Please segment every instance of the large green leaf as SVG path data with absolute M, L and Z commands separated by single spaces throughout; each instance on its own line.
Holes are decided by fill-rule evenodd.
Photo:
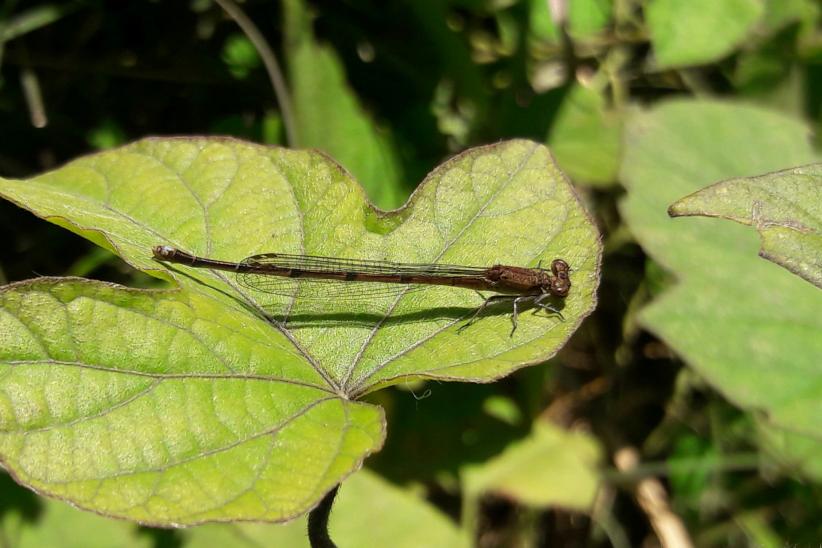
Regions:
M 339 398 L 287 343 L 270 336 L 265 325 L 201 292 L 143 291 L 78 279 L 42 279 L 6 287 L 0 294 L 0 457 L 18 481 L 86 508 L 147 523 L 194 523 L 211 520 L 244 519 L 283 520 L 306 511 L 370 452 L 381 447 L 384 423 L 380 409 Z
M 410 491 L 390 484 L 366 468 L 348 478 L 336 497 L 329 524 L 331 537 L 341 546 L 443 547 L 450 548 L 469 544 L 453 521 Z M 142 548 L 159 545 L 135 524 L 80 511 L 62 502 L 38 498 L 15 485 L 5 476 L 0 473 L 0 487 L 6 488 L 5 494 L 29 496 L 36 501 L 34 507 L 21 512 L 15 504 L 0 513 L 0 536 L 7 545 L 22 548 L 74 547 L 81 548 L 107 548 L 112 546 Z M 220 546 L 224 548 L 270 546 L 309 547 L 306 532 L 306 516 L 284 524 L 250 523 L 212 524 L 193 527 L 183 532 L 166 532 L 179 537 L 180 545 L 189 548 Z M 372 526 L 378 521 L 379 527 Z
M 84 158 L 28 181 L 0 181 L 4 197 L 117 253 L 135 267 L 176 282 L 181 291 L 141 291 L 81 280 L 44 280 L 8 286 L 3 292 L 0 313 L 0 456 L 17 479 L 38 490 L 111 515 L 164 524 L 240 519 L 285 520 L 304 512 L 383 442 L 382 414 L 379 408 L 351 401 L 380 387 L 420 378 L 487 382 L 553 355 L 594 306 L 601 248 L 595 228 L 544 147 L 528 141 L 512 141 L 470 151 L 435 169 L 403 209 L 384 214 L 366 203 L 362 189 L 336 163 L 315 152 L 264 147 L 226 139 L 151 139 Z M 156 244 L 170 245 L 228 261 L 267 251 L 402 261 L 488 265 L 496 262 L 535 266 L 561 256 L 572 266 L 573 287 L 562 309 L 564 321 L 556 316 L 522 314 L 514 337 L 506 309 L 494 311 L 461 333 L 458 328 L 482 299 L 469 290 L 438 288 L 350 303 L 273 296 L 246 289 L 225 273 L 156 263 L 149 250 Z
M 641 313 L 641 321 L 661 337 L 718 390 L 741 407 L 757 411 L 774 426 L 805 436 L 816 444 L 817 455 L 822 454 L 822 338 L 822 292 L 788 272 L 756 257 L 757 237 L 747 228 L 714 219 L 695 218 L 671 220 L 666 213 L 669 203 L 714 181 L 765 172 L 814 161 L 806 128 L 791 119 L 754 107 L 710 102 L 677 101 L 633 117 L 627 130 L 623 178 L 629 193 L 621 208 L 634 234 L 650 255 L 676 274 L 679 283 Z
M 663 68 L 711 63 L 727 55 L 743 41 L 764 12 L 763 0 L 651 0 L 645 10 L 652 43 L 658 65 Z
M 806 279 L 818 287 L 822 287 L 822 163 L 775 172 L 757 177 L 734 179 L 717 183 L 679 200 L 668 209 L 671 216 L 682 216 L 699 215 L 724 218 L 755 227 L 761 236 L 760 255 L 782 266 Z

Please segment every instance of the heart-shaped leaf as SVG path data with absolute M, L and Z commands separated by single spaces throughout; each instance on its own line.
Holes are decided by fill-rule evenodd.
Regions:
M 750 178 L 738 178 L 714 184 L 679 200 L 669 208 L 669 214 L 674 217 L 698 215 L 730 219 L 756 228 L 761 238 L 760 255 L 784 267 L 809 281 L 818 287 L 822 287 L 822 164 L 813 164 Z
M 162 524 L 242 519 L 285 520 L 304 512 L 381 445 L 384 431 L 381 409 L 351 400 L 380 387 L 417 378 L 487 382 L 553 355 L 594 306 L 601 249 L 597 232 L 543 146 L 518 140 L 469 151 L 434 170 L 404 208 L 385 214 L 366 203 L 362 189 L 336 163 L 315 152 L 263 147 L 226 139 L 150 139 L 81 159 L 29 181 L 0 181 L 3 196 L 114 251 L 135 267 L 176 282 L 180 291 L 139 291 L 82 280 L 44 280 L 8 286 L 2 293 L 0 313 L 0 456 L 18 480 L 37 489 L 106 514 Z M 458 328 L 482 299 L 471 291 L 443 286 L 353 303 L 273 296 L 243 288 L 231 274 L 155 262 L 150 249 L 157 244 L 172 245 L 197 254 L 232 261 L 265 251 L 410 262 L 431 262 L 487 266 L 498 262 L 532 267 L 560 256 L 571 265 L 573 286 L 561 310 L 564 317 L 521 314 L 516 336 L 510 336 L 509 310 L 495 311 L 460 333 Z

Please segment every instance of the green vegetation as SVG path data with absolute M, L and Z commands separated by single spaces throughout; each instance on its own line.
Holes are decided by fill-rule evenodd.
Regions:
M 813 133 L 822 129 L 822 12 L 816 0 L 642 0 L 346 2 L 287 0 L 280 2 L 8 2 L 0 6 L 0 228 L 8 239 L 0 259 L 0 397 L 0 546 L 306 546 L 306 516 L 337 483 L 341 485 L 327 530 L 339 546 L 615 546 L 683 542 L 700 546 L 814 544 L 822 537 L 822 162 Z M 509 305 L 495 305 L 467 329 L 459 329 L 483 299 L 472 291 L 444 287 L 355 301 L 271 295 L 244 286 L 231 274 L 155 261 L 155 244 L 229 261 L 267 252 L 443 264 L 545 266 L 559 256 L 571 265 L 572 288 L 557 314 L 522 311 L 512 336 Z

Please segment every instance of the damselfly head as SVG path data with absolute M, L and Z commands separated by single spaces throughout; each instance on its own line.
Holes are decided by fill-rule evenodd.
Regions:
M 563 259 L 556 259 L 552 261 L 551 267 L 551 271 L 553 275 L 550 280 L 550 293 L 559 297 L 565 297 L 568 295 L 571 285 L 569 274 L 570 272 L 570 267 Z

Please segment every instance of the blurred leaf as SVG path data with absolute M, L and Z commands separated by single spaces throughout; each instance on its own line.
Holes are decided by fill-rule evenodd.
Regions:
M 260 139 L 261 133 L 258 120 L 253 117 L 246 114 L 241 114 L 233 113 L 224 117 L 214 117 L 211 122 L 209 129 L 209 133 L 215 135 L 228 136 L 252 140 Z
M 801 22 L 812 21 L 815 15 L 817 15 L 819 10 L 819 4 L 817 0 L 766 0 L 765 5 L 765 13 L 760 22 L 771 32 L 777 31 L 786 25 L 795 22 Z
M 761 105 L 770 107 L 790 115 L 803 116 L 807 94 L 804 70 L 795 59 L 795 33 L 784 33 L 775 36 L 762 46 L 754 50 L 741 52 L 738 57 L 732 76 L 732 82 L 739 95 L 752 100 Z
M 436 476 L 438 483 L 443 484 L 443 478 L 456 484 L 460 468 L 469 462 L 483 462 L 497 454 L 508 444 L 526 434 L 524 420 L 514 425 L 487 411 L 487 401 L 500 391 L 500 387 L 493 385 L 468 385 L 456 383 L 430 383 L 423 387 L 417 386 L 414 393 L 409 393 L 404 382 L 394 390 L 379 391 L 369 396 L 368 401 L 384 407 L 390 427 L 384 448 L 368 460 L 369 466 L 394 482 L 402 484 Z M 518 372 L 517 378 L 535 369 L 542 370 L 547 366 L 539 366 Z M 415 455 L 412 460 L 407 455 Z
M 434 508 L 407 491 L 392 485 L 371 472 L 363 470 L 342 486 L 329 527 L 332 538 L 337 539 L 341 545 L 357 546 L 428 547 L 440 546 L 447 547 L 456 547 L 468 544 L 454 523 Z
M 548 143 L 559 164 L 575 181 L 598 185 L 609 185 L 615 182 L 619 163 L 622 127 L 622 115 L 608 108 L 602 95 L 596 91 L 576 84 L 564 99 L 550 132 Z
M 414 68 L 413 73 L 418 78 L 434 78 L 434 81 L 444 83 L 452 89 L 456 109 L 469 116 L 470 134 L 479 132 L 478 124 L 484 122 L 483 116 L 491 109 L 491 95 L 484 67 L 475 61 L 476 50 L 466 43 L 466 36 L 455 31 L 451 23 L 454 8 L 462 4 L 469 9 L 487 11 L 487 5 L 484 1 L 460 0 L 459 4 L 454 5 L 438 0 L 417 0 L 405 3 L 412 14 L 410 21 L 418 36 L 424 36 L 427 47 L 423 51 L 433 52 L 432 64 Z M 416 48 L 417 44 L 412 42 L 411 47 Z M 424 59 L 423 63 L 428 63 L 429 59 Z
M 483 410 L 490 416 L 510 425 L 515 426 L 523 420 L 522 413 L 517 406 L 515 401 L 511 398 L 499 395 L 494 395 L 487 398 L 483 403 Z
M 700 496 L 709 491 L 711 481 L 716 475 L 715 467 L 710 466 L 710 461 L 721 461 L 718 447 L 703 439 L 691 433 L 685 433 L 677 438 L 671 454 L 668 458 L 669 470 L 668 480 L 677 500 L 690 502 L 689 506 L 700 507 Z M 676 466 L 681 461 L 709 463 L 703 467 L 695 466 L 683 468 Z
M 800 118 L 806 116 L 808 97 L 814 93 L 808 84 L 809 74 L 800 57 L 806 38 L 812 36 L 819 10 L 815 0 L 813 6 L 804 0 L 789 0 L 785 2 L 771 0 L 766 3 L 766 12 L 750 41 L 739 51 L 732 69 L 731 81 L 738 94 L 761 104 Z
M 760 0 L 650 0 L 645 9 L 645 13 L 658 66 L 664 68 L 704 64 L 716 61 L 731 53 L 736 47 L 743 43 L 750 31 L 764 13 L 764 3 Z
M 127 139 L 126 133 L 117 122 L 111 119 L 105 119 L 95 128 L 89 131 L 87 138 L 88 143 L 94 148 L 100 150 L 112 148 L 124 144 Z
M 362 470 L 347 479 L 341 488 L 335 501 L 329 524 L 330 536 L 340 546 L 346 546 L 437 547 L 449 548 L 469 545 L 453 522 L 418 497 L 387 482 L 368 470 Z M 306 537 L 307 518 L 303 517 L 284 525 L 246 524 L 212 525 L 193 528 L 185 533 L 187 540 L 184 548 L 192 548 L 218 546 L 233 547 L 284 546 L 297 548 L 310 546 Z
M 26 34 L 50 25 L 76 10 L 82 6 L 82 2 L 70 1 L 71 2 L 51 3 L 33 7 L 21 13 L 16 14 L 5 21 L 0 21 L 0 49 L 4 43 L 15 39 Z
M 769 525 L 767 517 L 761 513 L 747 513 L 736 516 L 735 521 L 738 526 L 744 531 L 747 537 L 747 546 L 773 547 L 784 546 L 786 543 Z
M 229 70 L 235 78 L 242 79 L 247 77 L 252 71 L 260 66 L 261 62 L 259 55 L 251 41 L 242 34 L 237 33 L 228 36 L 223 45 L 222 58 Z
M 69 548 L 108 548 L 113 546 L 127 548 L 149 548 L 153 546 L 152 539 L 141 533 L 136 525 L 128 522 L 110 519 L 74 508 L 64 502 L 48 500 L 44 500 L 42 510 L 36 521 L 21 521 L 19 514 L 13 511 L 0 517 L 0 537 L 3 541 L 3 545 L 18 548 L 48 548 L 52 547 Z
M 732 179 L 714 184 L 681 199 L 669 207 L 671 217 L 694 216 L 720 217 L 755 227 L 761 238 L 760 255 L 786 268 L 817 286 L 822 288 L 822 164 L 815 164 L 776 172 L 756 177 Z
M 281 117 L 276 111 L 266 112 L 261 121 L 261 142 L 267 144 L 283 144 L 283 122 Z
M 672 220 L 665 214 L 669 203 L 713 181 L 754 174 L 814 161 L 805 126 L 788 118 L 754 107 L 709 102 L 675 101 L 633 117 L 628 125 L 622 178 L 629 192 L 620 209 L 634 234 L 650 256 L 675 273 L 681 282 L 644 310 L 640 320 L 670 346 L 723 395 L 742 408 L 763 411 L 774 425 L 790 429 L 822 449 L 822 362 L 818 359 L 822 352 L 822 293 L 802 280 L 756 257 L 757 239 L 747 228 L 711 219 Z
M 764 449 L 787 470 L 798 470 L 818 483 L 822 480 L 822 444 L 818 439 L 795 432 L 790 427 L 784 428 L 770 424 L 762 420 L 757 422 L 759 440 Z
M 249 113 L 233 114 L 220 118 L 214 117 L 208 129 L 209 134 L 236 137 L 266 144 L 280 145 L 284 143 L 283 121 L 278 112 L 274 111 L 269 111 L 259 116 Z
M 286 0 L 283 5 L 285 10 L 286 49 L 299 142 L 291 144 L 295 146 L 318 148 L 336 159 L 362 183 L 370 199 L 381 208 L 390 209 L 402 204 L 408 193 L 401 180 L 402 176 L 400 165 L 388 133 L 379 129 L 359 104 L 355 94 L 346 81 L 343 65 L 333 50 L 316 42 L 312 32 L 310 19 L 302 0 Z
M 559 33 L 549 9 L 549 3 L 545 0 L 529 0 L 529 29 L 530 33 L 535 39 L 553 43 L 559 41 Z
M 520 32 L 519 21 L 508 11 L 499 11 L 495 13 L 495 18 L 497 25 L 497 32 L 499 39 L 497 47 L 499 55 L 504 56 L 509 56 L 515 53 L 520 41 Z
M 455 84 L 447 79 L 442 79 L 435 88 L 431 106 L 431 110 L 437 121 L 437 127 L 440 133 L 451 138 L 452 142 L 462 147 L 466 145 L 469 140 L 476 118 L 477 113 L 470 102 L 460 102 L 456 96 Z
M 613 0 L 570 0 L 568 7 L 569 11 L 568 15 L 569 33 L 576 38 L 582 38 L 597 34 L 607 27 L 611 22 L 613 7 Z M 544 0 L 543 3 L 548 3 Z
M 89 252 L 79 258 L 70 266 L 66 272 L 67 275 L 80 277 L 87 276 L 103 265 L 111 261 L 116 260 L 116 256 L 109 250 L 99 247 L 93 247 Z
M 570 0 L 567 4 L 567 24 L 570 34 L 576 38 L 585 38 L 597 34 L 607 27 L 611 22 L 613 8 L 611 0 Z M 550 2 L 546 0 L 529 0 L 529 31 L 534 38 L 547 42 L 555 43 L 559 41 L 559 32 L 549 7 Z
M 527 141 L 511 141 L 466 152 L 433 171 L 404 210 L 379 215 L 367 205 L 361 188 L 327 157 L 310 151 L 291 151 L 228 139 L 149 139 L 82 159 L 28 181 L 0 180 L 4 197 L 111 250 L 137 268 L 177 282 L 183 291 L 142 291 L 75 279 L 48 279 L 9 286 L 0 295 L 0 453 L 8 467 L 27 485 L 107 514 L 162 524 L 238 519 L 284 520 L 306 511 L 383 442 L 382 410 L 351 399 L 384 386 L 420 378 L 489 381 L 552 356 L 594 307 L 601 248 L 596 230 L 543 146 Z M 151 246 L 168 243 L 201 254 L 234 261 L 270 249 L 328 256 L 483 265 L 501 262 L 534 266 L 561 256 L 573 266 L 573 288 L 563 306 L 565 320 L 523 313 L 516 337 L 510 337 L 508 314 L 488 315 L 461 335 L 456 329 L 481 301 L 473 292 L 444 287 L 348 305 L 332 300 L 318 311 L 310 299 L 269 296 L 240 286 L 220 272 L 159 265 L 150 255 Z M 273 311 L 288 306 L 288 324 L 268 321 Z
M 462 474 L 466 497 L 478 497 L 485 493 L 491 493 L 502 496 L 526 505 L 540 507 L 562 507 L 586 512 L 591 509 L 600 481 L 599 469 L 602 451 L 595 439 L 584 433 L 566 431 L 547 423 L 537 422 L 531 435 L 511 445 L 500 455 L 484 464 L 465 467 Z

